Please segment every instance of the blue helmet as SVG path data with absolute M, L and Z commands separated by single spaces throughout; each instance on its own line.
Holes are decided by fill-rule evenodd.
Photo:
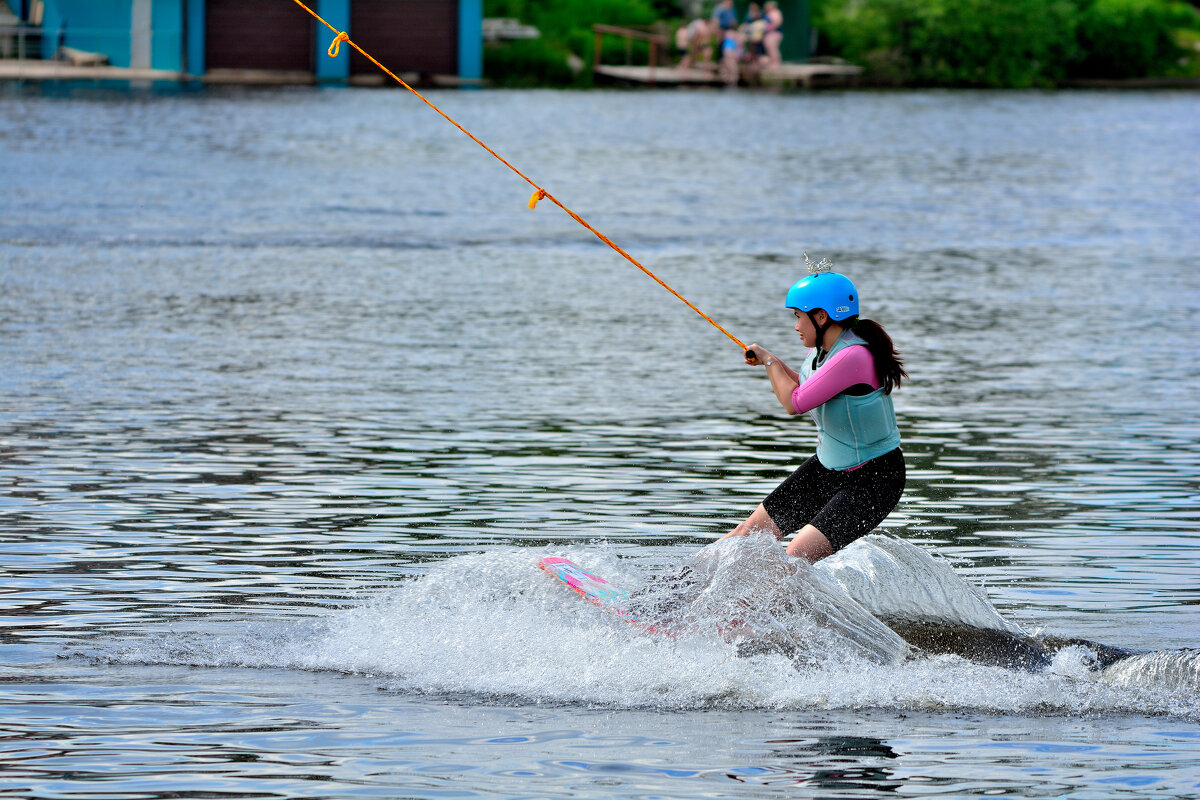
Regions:
M 809 275 L 796 282 L 787 292 L 785 306 L 807 312 L 824 309 L 832 321 L 839 321 L 859 315 L 859 302 L 857 290 L 852 282 L 844 275 L 834 272 L 822 272 Z

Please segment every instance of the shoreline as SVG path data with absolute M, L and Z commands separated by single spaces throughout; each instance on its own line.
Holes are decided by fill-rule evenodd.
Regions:
M 351 76 L 348 80 L 329 81 L 321 80 L 313 73 L 300 71 L 240 70 L 214 70 L 202 75 L 196 75 L 175 71 L 106 66 L 78 66 L 56 61 L 22 60 L 0 60 L 0 81 L 104 81 L 198 83 L 216 85 L 281 86 L 347 85 L 352 86 L 385 86 L 392 85 L 382 73 Z M 460 78 L 454 75 L 426 75 L 415 73 L 400 73 L 399 77 L 414 86 L 451 88 L 487 85 L 483 80 Z
M 31 60 L 0 60 L 0 81 L 102 81 L 200 83 L 214 85 L 287 86 L 343 85 L 369 87 L 387 87 L 392 85 L 384 75 L 358 75 L 344 81 L 320 81 L 313 73 L 254 70 L 216 70 L 200 76 L 174 71 L 105 66 L 77 66 L 59 62 Z M 1128 79 L 1076 79 L 1064 81 L 1056 86 L 1019 88 L 995 87 L 1002 91 L 1095 89 L 1130 90 L 1159 89 L 1200 90 L 1200 78 L 1157 77 Z M 411 85 L 442 88 L 488 88 L 489 82 L 483 79 L 464 79 L 451 75 L 423 75 L 411 73 L 399 76 Z M 984 87 L 955 87 L 911 84 L 877 83 L 856 74 L 854 82 L 839 82 L 835 87 L 841 90 L 918 89 L 966 89 L 977 90 Z M 653 87 L 685 85 L 659 79 Z M 660 75 L 669 74 L 670 68 L 661 68 Z M 609 88 L 610 83 L 592 88 Z

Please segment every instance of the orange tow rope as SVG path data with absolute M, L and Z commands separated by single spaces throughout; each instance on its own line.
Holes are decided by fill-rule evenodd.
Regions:
M 528 205 L 531 210 L 543 199 L 548 199 L 560 208 L 576 221 L 621 255 L 745 350 L 745 344 L 672 288 L 620 247 L 476 137 L 354 42 L 345 31 L 339 31 L 300 0 L 293 1 L 336 35 L 328 50 L 329 57 L 337 57 L 342 41 L 352 47 L 398 83 L 413 94 L 450 123 L 536 189 L 529 199 Z

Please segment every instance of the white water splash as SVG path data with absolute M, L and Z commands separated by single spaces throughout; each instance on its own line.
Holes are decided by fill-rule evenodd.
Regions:
M 309 622 L 254 622 L 184 636 L 175 631 L 109 644 L 98 657 L 128 663 L 162 663 L 328 670 L 375 676 L 396 691 L 518 698 L 526 701 L 656 708 L 819 708 L 968 709 L 1006 713 L 1151 713 L 1200 719 L 1196 688 L 1197 655 L 1146 655 L 1096 673 L 1083 649 L 1067 648 L 1045 672 L 1023 672 L 972 663 L 953 655 L 904 660 L 905 645 L 855 601 L 825 571 L 787 558 L 778 544 L 746 538 L 703 549 L 689 564 L 700 579 L 690 587 L 674 635 L 649 634 L 579 597 L 535 565 L 547 551 L 508 547 L 447 559 L 358 607 L 329 611 Z M 918 581 L 938 573 L 946 610 L 970 589 L 956 588 L 939 563 L 931 567 L 905 546 L 873 536 L 854 560 L 881 564 L 879 553 L 901 553 L 878 578 L 898 585 L 859 595 L 871 603 L 888 596 L 908 608 L 903 586 L 928 599 Z M 634 589 L 649 581 L 645 565 L 601 547 L 554 550 L 619 586 Z M 746 652 L 749 636 L 785 637 L 789 647 Z M 735 610 L 753 634 L 721 627 Z
M 980 589 L 965 581 L 945 562 L 934 558 L 924 550 L 906 541 L 872 533 L 817 564 L 816 569 L 828 575 L 851 597 L 877 617 L 890 620 L 948 623 L 969 627 L 1000 631 L 1019 636 L 1027 635 L 1018 625 L 1002 617 Z
M 1155 651 L 1131 657 L 1112 665 L 1103 672 L 1102 679 L 1113 685 L 1127 687 L 1152 684 L 1164 689 L 1188 693 L 1195 697 L 1200 696 L 1200 650 L 1194 649 L 1172 651 Z
M 726 632 L 725 639 L 766 642 L 811 666 L 830 658 L 859 658 L 882 664 L 900 663 L 910 652 L 905 642 L 804 559 L 791 558 L 773 538 L 765 534 L 727 539 L 707 546 L 687 563 L 687 587 L 665 586 L 674 603 L 682 606 L 682 616 L 693 630 L 735 619 L 740 623 Z

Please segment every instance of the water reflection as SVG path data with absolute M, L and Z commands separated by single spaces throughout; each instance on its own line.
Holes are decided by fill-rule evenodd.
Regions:
M 772 748 L 772 762 L 796 764 L 793 770 L 795 783 L 838 792 L 842 797 L 841 790 L 860 791 L 870 794 L 886 794 L 899 790 L 905 783 L 879 761 L 901 758 L 886 742 L 875 738 L 852 736 L 829 736 L 812 739 L 791 740 L 787 739 L 766 740 L 766 744 L 784 746 Z

